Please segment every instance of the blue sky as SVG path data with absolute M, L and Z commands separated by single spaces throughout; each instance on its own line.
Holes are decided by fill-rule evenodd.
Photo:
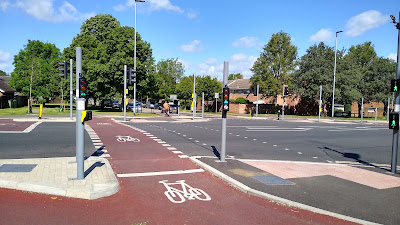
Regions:
M 282 30 L 291 36 L 293 44 L 298 47 L 298 57 L 304 55 L 309 46 L 322 41 L 330 46 L 335 47 L 335 32 L 341 30 L 345 32 L 338 34 L 338 50 L 369 41 L 374 44 L 378 56 L 387 57 L 395 59 L 397 55 L 397 31 L 391 22 L 389 15 L 394 14 L 398 20 L 400 5 L 399 0 L 369 0 L 341 1 L 310 0 L 296 1 L 292 0 L 282 1 L 258 0 L 243 1 L 233 0 L 147 0 L 143 3 L 137 3 L 137 30 L 145 40 L 151 43 L 154 58 L 158 61 L 162 59 L 177 58 L 185 65 L 185 74 L 210 75 L 222 80 L 223 61 L 229 61 L 229 73 L 242 73 L 246 79 L 251 77 L 251 67 L 272 35 Z M 0 69 L 7 72 L 13 72 L 12 57 L 21 50 L 28 40 L 37 40 L 55 44 L 61 51 L 71 44 L 72 38 L 80 32 L 80 27 L 85 20 L 97 14 L 111 14 L 124 26 L 134 26 L 134 0 L 71 0 L 67 1 L 49 0 L 0 0 Z

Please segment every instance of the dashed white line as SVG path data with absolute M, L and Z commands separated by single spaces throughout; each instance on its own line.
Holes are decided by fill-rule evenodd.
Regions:
M 165 175 L 182 174 L 193 173 L 200 172 L 204 172 L 204 170 L 202 169 L 194 169 L 190 170 L 186 170 L 168 171 L 153 172 L 139 173 L 135 173 L 121 174 L 117 174 L 118 177 L 135 177 L 152 176 Z

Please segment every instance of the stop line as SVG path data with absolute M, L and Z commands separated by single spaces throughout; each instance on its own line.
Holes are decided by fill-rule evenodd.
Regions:
M 246 129 L 245 131 L 254 132 L 260 132 L 275 131 L 273 132 L 282 131 L 286 132 L 295 131 L 305 131 L 313 129 L 314 128 L 305 128 L 301 127 L 293 128 L 285 128 L 274 126 L 227 126 L 230 127 L 234 127 L 238 128 L 242 127 Z

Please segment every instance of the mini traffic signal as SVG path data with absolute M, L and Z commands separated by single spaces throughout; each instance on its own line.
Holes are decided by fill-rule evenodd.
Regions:
M 58 64 L 62 67 L 60 68 L 59 69 L 60 73 L 59 74 L 60 77 L 66 79 L 67 79 L 67 64 L 64 60 L 64 62 L 59 62 Z
M 135 83 L 136 83 L 136 70 L 131 69 L 133 68 L 128 68 L 128 84 L 131 85 Z
M 79 78 L 79 98 L 88 98 L 87 91 L 88 83 L 85 77 L 83 76 Z
M 399 113 L 390 113 L 389 116 L 389 129 L 392 129 L 399 130 Z
M 399 92 L 400 79 L 392 79 L 391 82 L 391 92 Z
M 283 96 L 288 96 L 289 94 L 288 85 L 283 85 Z
M 225 111 L 229 111 L 229 93 L 230 91 L 228 87 L 224 87 L 226 88 L 223 88 L 223 99 L 222 97 L 223 105 L 223 110 Z

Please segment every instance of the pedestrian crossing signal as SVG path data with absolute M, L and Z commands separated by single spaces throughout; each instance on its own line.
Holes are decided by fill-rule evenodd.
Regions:
M 392 79 L 391 82 L 391 92 L 399 92 L 400 86 L 399 88 L 400 83 L 400 79 Z
M 389 129 L 399 130 L 399 113 L 390 113 L 389 116 Z

